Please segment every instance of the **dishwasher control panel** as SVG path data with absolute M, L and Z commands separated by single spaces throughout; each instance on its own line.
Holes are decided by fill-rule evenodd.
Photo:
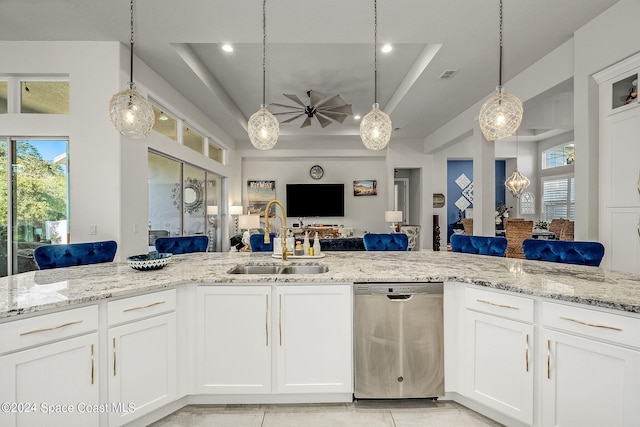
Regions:
M 393 295 L 407 295 L 425 293 L 443 293 L 443 282 L 399 282 L 397 283 L 354 283 L 354 295 L 372 295 L 376 294 Z

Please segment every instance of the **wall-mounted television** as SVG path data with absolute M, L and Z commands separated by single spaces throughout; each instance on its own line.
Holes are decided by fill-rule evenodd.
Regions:
M 344 217 L 344 184 L 286 184 L 286 210 L 287 217 Z

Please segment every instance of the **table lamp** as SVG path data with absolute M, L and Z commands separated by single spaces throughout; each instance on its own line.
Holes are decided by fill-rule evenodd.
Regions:
M 241 230 L 245 230 L 242 238 L 242 242 L 246 248 L 250 248 L 250 230 L 260 228 L 260 215 L 252 215 L 240 215 L 238 219 L 238 226 Z
M 391 222 L 392 224 L 390 227 L 393 233 L 394 232 L 399 232 L 399 223 L 402 222 L 403 216 L 403 212 L 401 211 L 385 211 L 385 221 L 387 222 Z
M 243 214 L 243 208 L 242 206 L 232 205 L 233 206 L 229 206 L 229 215 L 233 217 L 235 217 L 234 220 L 234 235 L 238 234 L 238 216 Z

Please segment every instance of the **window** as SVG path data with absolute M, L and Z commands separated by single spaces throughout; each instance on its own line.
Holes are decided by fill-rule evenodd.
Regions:
M 153 130 L 160 133 L 177 142 L 178 140 L 178 122 L 176 118 L 165 112 L 159 108 L 152 104 L 152 108 L 154 112 L 155 117 L 155 121 L 153 126 Z
M 548 169 L 574 164 L 574 144 L 570 143 L 554 147 L 543 152 L 542 158 L 542 169 Z
M 7 99 L 8 91 L 8 85 L 7 81 L 0 81 L 0 114 L 6 114 L 8 111 L 8 103 Z
M 530 192 L 524 192 L 520 198 L 520 214 L 535 214 L 535 195 Z
M 568 176 L 560 178 L 558 177 L 543 179 L 542 183 L 543 189 L 542 200 L 542 219 L 548 223 L 555 218 L 563 218 L 573 220 L 575 219 L 574 176 Z
M 69 114 L 69 81 L 22 81 L 21 86 L 20 113 L 51 114 Z
M 213 160 L 217 161 L 219 163 L 224 163 L 224 159 L 223 157 L 224 153 L 223 149 L 214 143 L 209 139 L 208 144 L 208 157 Z
M 10 138 L 0 141 L 0 260 L 0 276 L 4 276 L 38 269 L 33 259 L 33 249 L 44 244 L 68 243 L 69 202 L 68 197 L 68 141 L 56 139 L 43 140 Z M 7 170 L 7 164 L 12 166 Z
M 197 132 L 187 126 L 183 126 L 183 145 L 201 154 L 204 154 L 204 137 Z

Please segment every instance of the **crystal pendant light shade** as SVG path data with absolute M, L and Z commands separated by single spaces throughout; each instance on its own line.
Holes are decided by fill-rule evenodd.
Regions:
M 519 198 L 524 191 L 530 184 L 530 180 L 524 176 L 517 170 L 505 181 L 506 188 L 511 192 L 514 197 Z
M 262 104 L 260 110 L 251 116 L 248 122 L 248 135 L 253 146 L 258 149 L 265 150 L 271 149 L 276 145 L 279 135 L 279 123 L 277 119 L 266 107 L 266 105 Z
M 504 93 L 502 87 L 498 87 L 497 93 L 484 103 L 480 110 L 479 119 L 479 124 L 484 137 L 488 140 L 495 140 L 514 135 L 519 127 L 521 123 L 523 115 L 523 105 L 519 98 L 509 93 Z
M 134 83 L 130 83 L 130 88 L 117 93 L 112 97 L 109 103 L 109 110 L 112 123 L 121 134 L 133 138 L 144 138 L 149 134 L 154 124 L 154 113 L 151 105 L 146 98 L 136 91 Z
M 390 139 L 392 131 L 392 123 L 390 117 L 386 113 L 379 109 L 379 104 L 375 103 L 372 110 L 362 118 L 360 125 L 360 135 L 363 143 L 367 149 L 374 150 L 380 150 L 385 148 Z
M 151 105 L 146 98 L 137 91 L 133 81 L 134 43 L 134 1 L 130 0 L 130 80 L 128 84 L 129 88 L 115 94 L 109 102 L 109 113 L 112 122 L 120 134 L 133 138 L 144 138 L 150 133 L 155 121 L 155 116 Z

